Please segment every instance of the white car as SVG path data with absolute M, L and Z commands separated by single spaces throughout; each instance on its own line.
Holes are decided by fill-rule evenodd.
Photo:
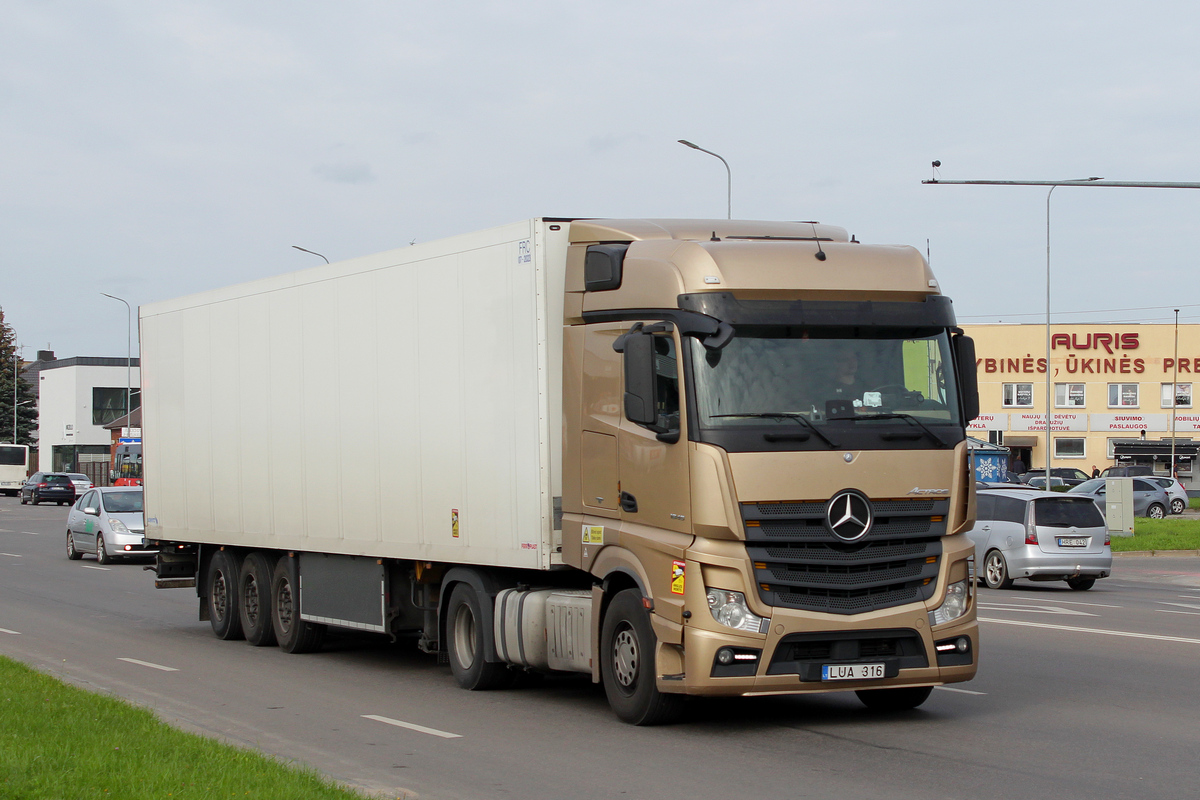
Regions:
M 1189 496 L 1186 490 L 1177 479 L 1168 477 L 1153 477 L 1149 476 L 1145 479 L 1165 488 L 1170 500 L 1170 514 L 1181 514 L 1189 505 Z
M 144 545 L 143 489 L 139 487 L 106 487 L 88 490 L 72 507 L 67 519 L 66 552 L 69 559 L 78 560 L 86 553 L 95 553 L 98 564 L 108 564 L 116 558 L 154 555 L 157 551 Z
M 81 473 L 65 473 L 71 481 L 75 488 L 76 497 L 80 497 L 85 492 L 93 488 L 95 483 L 86 475 Z

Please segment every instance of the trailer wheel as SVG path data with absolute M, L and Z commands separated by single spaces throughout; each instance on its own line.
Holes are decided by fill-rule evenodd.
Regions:
M 209 565 L 207 580 L 207 601 L 210 622 L 214 633 L 220 639 L 229 640 L 242 638 L 243 634 L 239 618 L 236 587 L 239 570 L 239 560 L 231 551 L 219 550 L 214 555 Z
M 636 725 L 651 725 L 671 722 L 682 713 L 684 701 L 683 695 L 661 693 L 657 690 L 654 672 L 656 641 L 647 610 L 643 607 L 640 589 L 627 589 L 618 593 L 611 602 L 603 620 L 600 651 L 602 680 L 610 706 L 621 720 Z
M 452 591 L 447 611 L 446 635 L 450 666 L 457 683 L 466 690 L 485 690 L 504 687 L 511 684 L 513 675 L 505 663 L 490 663 L 485 660 L 482 607 L 478 595 L 468 583 L 457 583 Z
M 298 584 L 293 569 L 293 558 L 281 557 L 275 567 L 271 587 L 271 624 L 279 647 L 287 653 L 297 654 L 315 651 L 321 646 L 325 632 L 325 625 L 306 622 L 300 619 L 300 606 L 297 588 Z
M 246 556 L 241 567 L 238 586 L 238 607 L 241 625 L 247 641 L 254 646 L 266 646 L 275 645 L 276 641 L 272 618 L 271 590 L 273 570 L 267 554 L 255 551 Z
M 855 691 L 859 700 L 870 709 L 885 711 L 896 711 L 909 710 L 920 706 L 930 695 L 933 687 L 916 687 L 914 688 L 905 688 L 862 690 Z

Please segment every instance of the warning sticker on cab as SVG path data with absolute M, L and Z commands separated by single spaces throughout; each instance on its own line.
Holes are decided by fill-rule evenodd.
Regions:
M 582 531 L 582 542 L 585 544 L 603 544 L 604 540 L 604 526 L 583 526 Z
M 675 560 L 672 563 L 671 590 L 672 594 L 684 595 L 685 577 L 685 561 Z

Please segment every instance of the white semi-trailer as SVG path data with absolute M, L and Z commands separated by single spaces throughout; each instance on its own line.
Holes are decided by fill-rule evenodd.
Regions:
M 685 696 L 856 690 L 867 705 L 904 709 L 921 703 L 934 685 L 973 678 L 978 644 L 971 573 L 974 498 L 964 428 L 977 412 L 974 351 L 921 255 L 911 247 L 860 245 L 839 228 L 819 224 L 716 220 L 576 220 L 542 218 L 141 307 L 146 538 L 159 544 L 158 587 L 196 586 L 201 614 L 218 636 L 300 652 L 317 648 L 328 627 L 412 637 L 426 652 L 446 652 L 457 682 L 469 689 L 500 687 L 520 670 L 583 672 L 602 682 L 617 715 L 635 724 L 669 720 Z

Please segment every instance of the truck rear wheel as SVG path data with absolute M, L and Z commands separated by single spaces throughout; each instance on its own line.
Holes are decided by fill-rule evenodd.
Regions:
M 271 611 L 272 605 L 271 601 L 272 565 L 266 554 L 259 552 L 251 552 L 244 560 L 239 576 L 238 593 L 240 621 L 247 641 L 254 646 L 270 646 L 276 643 Z
M 457 682 L 462 688 L 470 690 L 485 690 L 503 687 L 511 683 L 513 675 L 505 663 L 487 663 L 484 643 L 482 606 L 476 591 L 468 583 L 459 583 L 454 586 L 447 610 L 446 640 L 451 670 Z
M 293 569 L 293 558 L 281 557 L 275 567 L 271 587 L 271 623 L 279 647 L 287 653 L 306 653 L 319 649 L 324 637 L 325 625 L 306 622 L 300 619 L 300 604 L 297 589 L 298 584 Z
M 917 687 L 912 688 L 877 689 L 873 690 L 857 690 L 856 694 L 861 702 L 872 710 L 892 711 L 910 710 L 919 706 L 930 696 L 933 687 Z
M 236 587 L 240 564 L 238 558 L 229 550 L 219 550 L 214 555 L 209 565 L 207 585 L 207 600 L 210 623 L 215 634 L 219 638 L 227 640 L 242 638 L 243 633 L 239 618 Z
M 647 612 L 643 606 L 641 592 L 636 589 L 627 589 L 615 595 L 604 617 L 601 636 L 601 676 L 610 707 L 622 721 L 637 725 L 650 725 L 670 722 L 677 718 L 683 710 L 684 696 L 657 691 L 655 672 L 656 638 Z

